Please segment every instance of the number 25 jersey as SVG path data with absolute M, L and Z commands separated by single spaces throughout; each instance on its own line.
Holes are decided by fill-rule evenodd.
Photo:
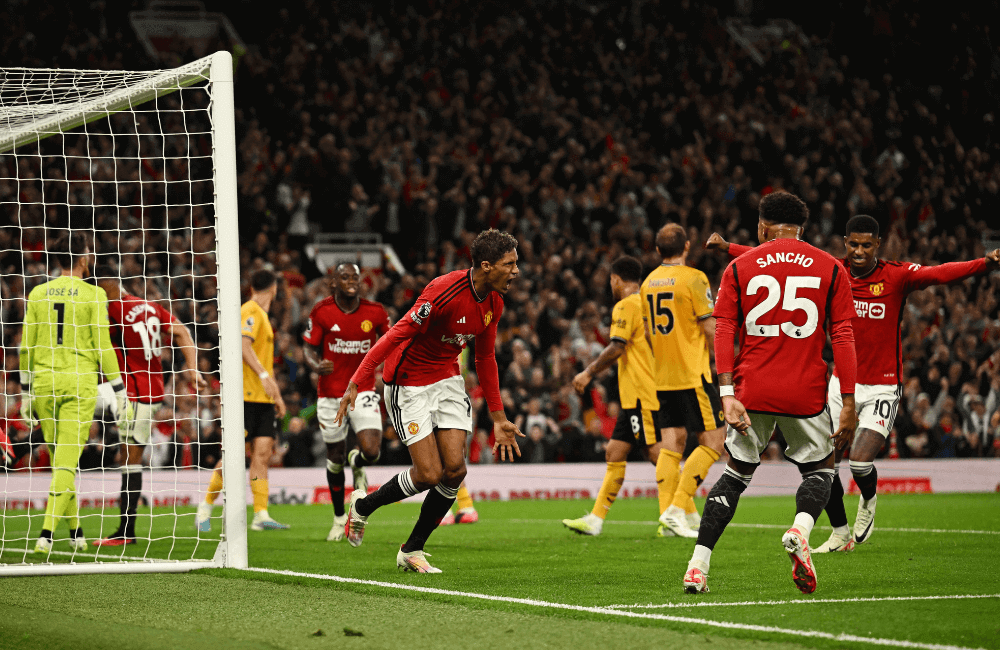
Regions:
M 850 284 L 845 270 L 833 256 L 800 240 L 779 238 L 758 246 L 731 262 L 724 273 L 717 298 L 714 316 L 735 321 L 738 329 L 740 350 L 735 362 L 734 381 L 736 396 L 749 411 L 805 417 L 812 417 L 822 412 L 826 405 L 827 365 L 821 356 L 827 335 L 826 323 L 850 322 L 854 314 Z

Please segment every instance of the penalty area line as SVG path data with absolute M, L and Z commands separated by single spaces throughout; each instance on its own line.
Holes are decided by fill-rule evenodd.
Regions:
M 648 619 L 734 630 L 750 631 L 873 645 L 930 650 L 982 650 L 959 646 L 923 643 L 903 640 L 861 636 L 843 633 L 836 634 L 815 630 L 800 630 L 771 626 L 719 621 L 682 616 L 630 611 L 626 610 L 565 604 L 525 598 L 510 597 L 396 583 L 293 571 L 250 567 L 243 571 L 284 576 L 325 580 L 341 583 L 372 586 L 421 593 L 450 596 L 496 602 L 517 604 L 550 609 L 557 609 L 636 619 Z
M 864 597 L 833 599 L 809 599 L 753 601 L 713 602 L 700 602 L 684 603 L 678 602 L 658 604 L 640 604 L 626 605 L 622 604 L 606 605 L 607 609 L 662 609 L 706 607 L 747 606 L 798 605 L 820 603 L 860 603 L 906 601 L 983 599 L 990 598 L 1000 598 L 1000 594 L 966 594 L 961 595 L 902 596 L 898 597 Z

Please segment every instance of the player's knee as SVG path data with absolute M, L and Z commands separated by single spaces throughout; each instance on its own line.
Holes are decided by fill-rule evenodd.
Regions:
M 451 487 L 458 487 L 464 480 L 467 474 L 467 468 L 464 463 L 458 467 L 444 469 L 441 482 L 442 482 Z
M 330 462 L 343 465 L 345 461 L 345 457 L 343 445 L 338 445 L 335 447 L 327 446 L 327 460 Z
M 443 469 L 439 466 L 431 468 L 413 468 L 410 473 L 410 477 L 415 487 L 421 491 L 429 489 L 440 483 L 444 473 Z
M 715 429 L 706 431 L 699 435 L 699 440 L 700 444 L 707 446 L 717 453 L 721 455 L 724 447 L 726 436 L 726 431 L 725 427 L 720 427 Z

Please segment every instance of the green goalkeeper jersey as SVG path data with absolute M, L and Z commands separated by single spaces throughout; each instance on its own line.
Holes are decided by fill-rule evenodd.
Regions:
M 107 296 L 104 290 L 72 276 L 64 276 L 35 287 L 28 297 L 20 351 L 20 367 L 22 371 L 22 383 L 26 378 L 30 383 L 32 392 L 37 395 L 57 393 L 87 397 L 96 396 L 99 368 L 110 382 L 120 377 L 118 360 L 110 339 Z

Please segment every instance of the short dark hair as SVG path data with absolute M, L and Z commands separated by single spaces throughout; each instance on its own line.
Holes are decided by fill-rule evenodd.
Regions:
M 845 236 L 855 233 L 871 234 L 875 237 L 878 237 L 880 233 L 880 227 L 878 221 L 871 216 L 863 214 L 859 214 L 850 218 L 847 222 Z
M 665 259 L 675 257 L 682 254 L 688 240 L 686 231 L 681 225 L 674 223 L 667 223 L 658 232 L 655 239 L 655 245 L 660 255 Z
M 103 263 L 96 266 L 94 270 L 94 280 L 97 282 L 105 281 L 116 282 L 120 282 L 120 274 L 119 270 L 109 264 Z
M 642 279 L 642 265 L 640 261 L 633 257 L 625 255 L 618 258 L 611 264 L 611 273 L 620 277 L 623 281 L 631 283 L 639 283 Z
M 63 269 L 71 269 L 74 265 L 77 257 L 89 249 L 92 253 L 90 237 L 83 231 L 70 231 L 62 229 L 52 230 L 46 246 L 47 253 L 53 257 L 55 262 Z
M 804 226 L 809 216 L 809 211 L 804 201 L 795 195 L 784 191 L 775 191 L 763 197 L 759 204 L 759 218 L 770 223 Z
M 480 233 L 475 239 L 471 247 L 471 254 L 474 268 L 479 268 L 484 261 L 494 264 L 509 252 L 516 249 L 517 243 L 516 239 L 508 233 L 491 228 Z
M 263 291 L 268 289 L 277 283 L 277 277 L 272 271 L 265 269 L 261 269 L 254 272 L 250 278 L 250 285 L 254 291 Z
M 334 272 L 339 272 L 342 266 L 352 266 L 357 268 L 360 274 L 361 268 L 359 264 L 355 262 L 342 261 L 337 264 L 334 268 Z

